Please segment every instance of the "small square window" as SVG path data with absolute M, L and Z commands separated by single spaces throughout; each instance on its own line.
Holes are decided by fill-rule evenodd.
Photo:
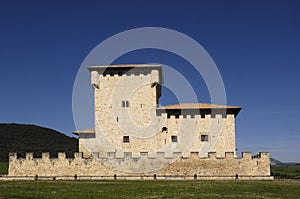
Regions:
M 171 136 L 171 141 L 173 142 L 177 142 L 177 136 Z
M 205 118 L 205 114 L 201 114 L 201 118 Z
M 114 72 L 110 72 L 110 76 L 114 76 Z
M 201 141 L 204 142 L 208 141 L 208 135 L 201 135 Z
M 123 136 L 123 143 L 129 143 L 129 136 Z
M 103 76 L 105 77 L 107 75 L 106 72 L 103 72 Z
M 118 75 L 118 76 L 122 76 L 123 74 L 123 72 L 119 72 Z

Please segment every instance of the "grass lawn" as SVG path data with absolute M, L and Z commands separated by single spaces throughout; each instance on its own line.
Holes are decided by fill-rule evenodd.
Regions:
M 8 172 L 8 163 L 6 162 L 0 162 L 0 175 L 6 175 Z
M 272 175 L 273 175 L 277 178 L 283 178 L 285 176 L 288 178 L 295 178 L 296 176 L 300 176 L 300 165 L 288 165 L 286 166 L 273 166 L 271 167 Z
M 289 198 L 295 199 L 300 197 L 300 181 L 293 180 L 279 181 L 153 181 L 123 181 L 118 181 L 0 181 L 0 197 L 8 198 L 280 198 L 284 199 Z

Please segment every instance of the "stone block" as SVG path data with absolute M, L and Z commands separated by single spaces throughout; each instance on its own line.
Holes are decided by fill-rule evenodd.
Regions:
M 48 152 L 43 152 L 42 155 L 42 159 L 44 159 L 48 160 L 50 157 L 50 153 Z
M 60 160 L 64 160 L 66 157 L 66 153 L 62 152 L 59 152 L 58 155 L 58 159 Z
M 225 158 L 229 159 L 233 159 L 234 157 L 234 152 L 225 152 Z

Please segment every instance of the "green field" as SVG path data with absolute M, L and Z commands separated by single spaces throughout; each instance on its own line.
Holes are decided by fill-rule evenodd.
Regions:
M 6 175 L 8 172 L 8 163 L 6 162 L 0 162 L 0 175 Z
M 123 181 L 118 181 L 7 181 L 0 181 L 0 198 L 85 198 L 280 198 L 284 199 L 289 198 L 293 199 L 300 198 L 300 181 L 293 180 L 279 181 L 153 181 Z
M 289 165 L 287 166 L 272 166 L 271 169 L 272 175 L 276 177 L 274 178 L 282 178 L 286 177 L 287 178 L 294 178 L 298 176 L 300 177 L 300 165 Z

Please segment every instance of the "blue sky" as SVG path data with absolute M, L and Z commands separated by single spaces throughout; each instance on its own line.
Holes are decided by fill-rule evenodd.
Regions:
M 69 135 L 75 129 L 72 113 L 72 90 L 77 71 L 84 59 L 94 47 L 104 40 L 115 34 L 129 29 L 141 27 L 162 27 L 176 30 L 191 37 L 202 45 L 214 60 L 219 69 L 225 85 L 228 104 L 244 107 L 236 119 L 237 151 L 251 151 L 255 153 L 261 151 L 270 151 L 272 157 L 285 161 L 300 161 L 300 110 L 299 106 L 300 96 L 299 86 L 300 58 L 300 3 L 296 1 L 162 1 L 106 1 L 8 1 L 2 0 L 0 4 L 0 107 L 0 122 L 30 123 L 55 129 Z M 193 70 L 182 70 L 186 62 L 170 53 L 164 52 L 162 62 L 184 72 L 196 89 L 199 85 L 198 99 L 208 103 L 209 97 L 202 78 L 193 77 Z M 142 52 L 133 52 L 121 58 L 115 62 L 160 62 L 160 51 L 146 50 Z M 164 104 L 173 103 L 172 96 L 167 93 L 160 103 Z

